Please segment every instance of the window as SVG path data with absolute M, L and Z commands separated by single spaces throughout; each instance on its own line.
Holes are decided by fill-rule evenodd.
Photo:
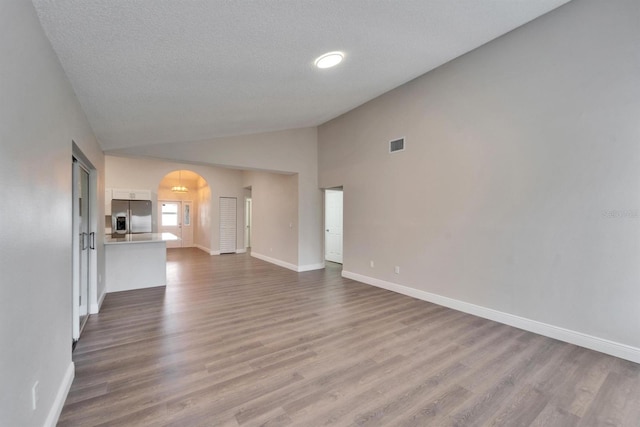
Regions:
M 162 203 L 161 218 L 162 226 L 178 226 L 178 205 L 174 203 Z
M 186 226 L 190 226 L 190 204 L 186 204 L 185 202 L 184 209 L 184 225 Z

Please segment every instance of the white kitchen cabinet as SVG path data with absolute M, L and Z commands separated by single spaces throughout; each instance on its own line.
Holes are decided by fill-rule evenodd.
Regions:
M 149 190 L 120 189 L 112 189 L 112 199 L 129 200 L 151 200 L 151 191 Z

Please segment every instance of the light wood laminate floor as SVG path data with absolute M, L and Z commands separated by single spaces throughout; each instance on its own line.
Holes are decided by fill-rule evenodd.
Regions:
M 640 365 L 343 278 L 338 265 L 330 264 L 325 270 L 297 273 L 260 261 L 246 254 L 210 256 L 196 249 L 169 249 L 166 288 L 155 288 L 107 294 L 100 314 L 91 316 L 73 355 L 77 373 L 59 421 L 60 426 L 421 426 L 640 426 Z

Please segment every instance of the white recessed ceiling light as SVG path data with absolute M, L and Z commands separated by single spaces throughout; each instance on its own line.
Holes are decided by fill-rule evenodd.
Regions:
M 338 65 L 342 61 L 344 57 L 344 53 L 337 51 L 329 52 L 322 55 L 315 60 L 316 67 L 323 69 L 332 67 Z

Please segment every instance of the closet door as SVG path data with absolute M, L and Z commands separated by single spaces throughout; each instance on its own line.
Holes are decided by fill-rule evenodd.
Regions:
M 229 197 L 220 197 L 220 254 L 229 253 L 236 253 L 236 221 L 237 199 Z
M 73 180 L 73 227 L 74 233 L 72 237 L 73 251 L 73 258 L 72 323 L 72 338 L 75 343 L 78 339 L 89 315 L 89 287 L 92 273 L 90 269 L 91 261 L 91 250 L 95 249 L 95 233 L 91 231 L 90 223 L 91 219 L 89 210 L 90 202 L 90 174 L 87 168 L 79 163 L 77 159 L 73 157 L 73 168 L 72 172 Z

